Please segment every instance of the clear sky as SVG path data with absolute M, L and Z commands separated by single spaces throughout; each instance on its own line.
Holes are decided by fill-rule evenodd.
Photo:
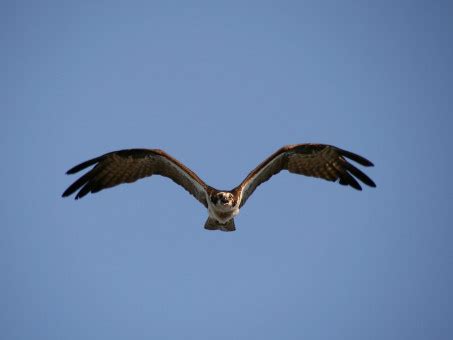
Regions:
M 4 340 L 175 339 L 412 339 L 453 339 L 452 161 L 453 58 L 452 1 L 45 1 L 37 1 L 3 1 L 0 7 L 1 141 L 0 336 Z M 251 169 L 283 144 L 314 142 L 334 144 L 369 158 L 376 166 L 365 171 L 379 186 L 361 192 L 320 180 L 282 173 L 259 188 L 236 217 L 236 233 L 205 232 L 206 209 L 172 181 L 158 176 L 91 195 L 79 201 L 61 198 L 61 193 L 77 177 L 64 175 L 71 166 L 109 151 L 133 147 L 162 148 L 197 172 L 209 185 L 226 190 L 237 185 Z

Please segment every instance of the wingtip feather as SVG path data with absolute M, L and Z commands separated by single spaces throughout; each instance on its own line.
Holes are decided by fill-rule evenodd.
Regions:
M 66 173 L 68 175 L 74 174 L 82 170 L 99 162 L 105 155 L 98 157 L 88 160 L 77 165 L 68 170 Z
M 363 166 L 369 167 L 373 167 L 374 165 L 372 162 L 365 158 L 357 154 L 341 149 L 337 149 L 339 150 L 341 155 L 362 165 Z
M 372 187 L 376 187 L 376 185 L 373 180 L 360 170 L 351 164 L 347 162 L 346 161 L 345 166 L 347 171 L 348 171 L 355 177 L 368 186 Z

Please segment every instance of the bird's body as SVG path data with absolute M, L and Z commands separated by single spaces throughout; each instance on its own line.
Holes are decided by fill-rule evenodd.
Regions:
M 219 229 L 223 231 L 233 231 L 235 227 L 234 222 L 234 218 L 239 212 L 239 206 L 241 201 L 241 197 L 235 197 L 234 193 L 227 191 L 220 191 L 213 189 L 211 194 L 207 194 L 208 210 L 209 217 L 205 224 L 205 229 L 215 230 Z
M 250 196 L 260 184 L 266 181 L 282 170 L 287 170 L 292 173 L 321 178 L 330 181 L 339 180 L 340 184 L 350 186 L 361 191 L 361 187 L 356 178 L 371 187 L 375 187 L 375 183 L 366 175 L 346 160 L 348 158 L 364 166 L 373 166 L 371 162 L 358 155 L 330 145 L 318 144 L 297 144 L 283 147 L 270 156 L 254 169 L 238 186 L 231 190 L 225 191 L 218 190 L 208 185 L 198 177 L 195 173 L 180 162 L 163 151 L 156 149 L 130 149 L 111 152 L 82 163 L 69 170 L 66 174 L 72 174 L 91 166 L 96 166 L 77 180 L 63 194 L 63 198 L 77 192 L 75 199 L 81 198 L 90 192 L 95 193 L 104 189 L 124 183 L 132 183 L 139 179 L 155 175 L 161 175 L 169 178 L 184 188 L 208 209 L 208 218 L 204 227 L 209 230 L 234 231 L 235 227 L 234 218 Z

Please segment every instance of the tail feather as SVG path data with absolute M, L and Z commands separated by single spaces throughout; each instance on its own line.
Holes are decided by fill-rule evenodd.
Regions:
M 229 220 L 229 221 L 224 224 L 222 224 L 216 220 L 210 217 L 208 217 L 204 226 L 205 229 L 210 230 L 217 230 L 229 232 L 230 231 L 234 231 L 236 230 L 235 226 L 234 219 Z

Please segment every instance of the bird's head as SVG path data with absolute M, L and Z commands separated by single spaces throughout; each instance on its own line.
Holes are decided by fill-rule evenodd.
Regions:
M 211 201 L 213 202 L 216 207 L 221 207 L 219 208 L 227 209 L 231 208 L 235 206 L 234 196 L 232 193 L 226 192 L 219 192 L 212 196 Z

